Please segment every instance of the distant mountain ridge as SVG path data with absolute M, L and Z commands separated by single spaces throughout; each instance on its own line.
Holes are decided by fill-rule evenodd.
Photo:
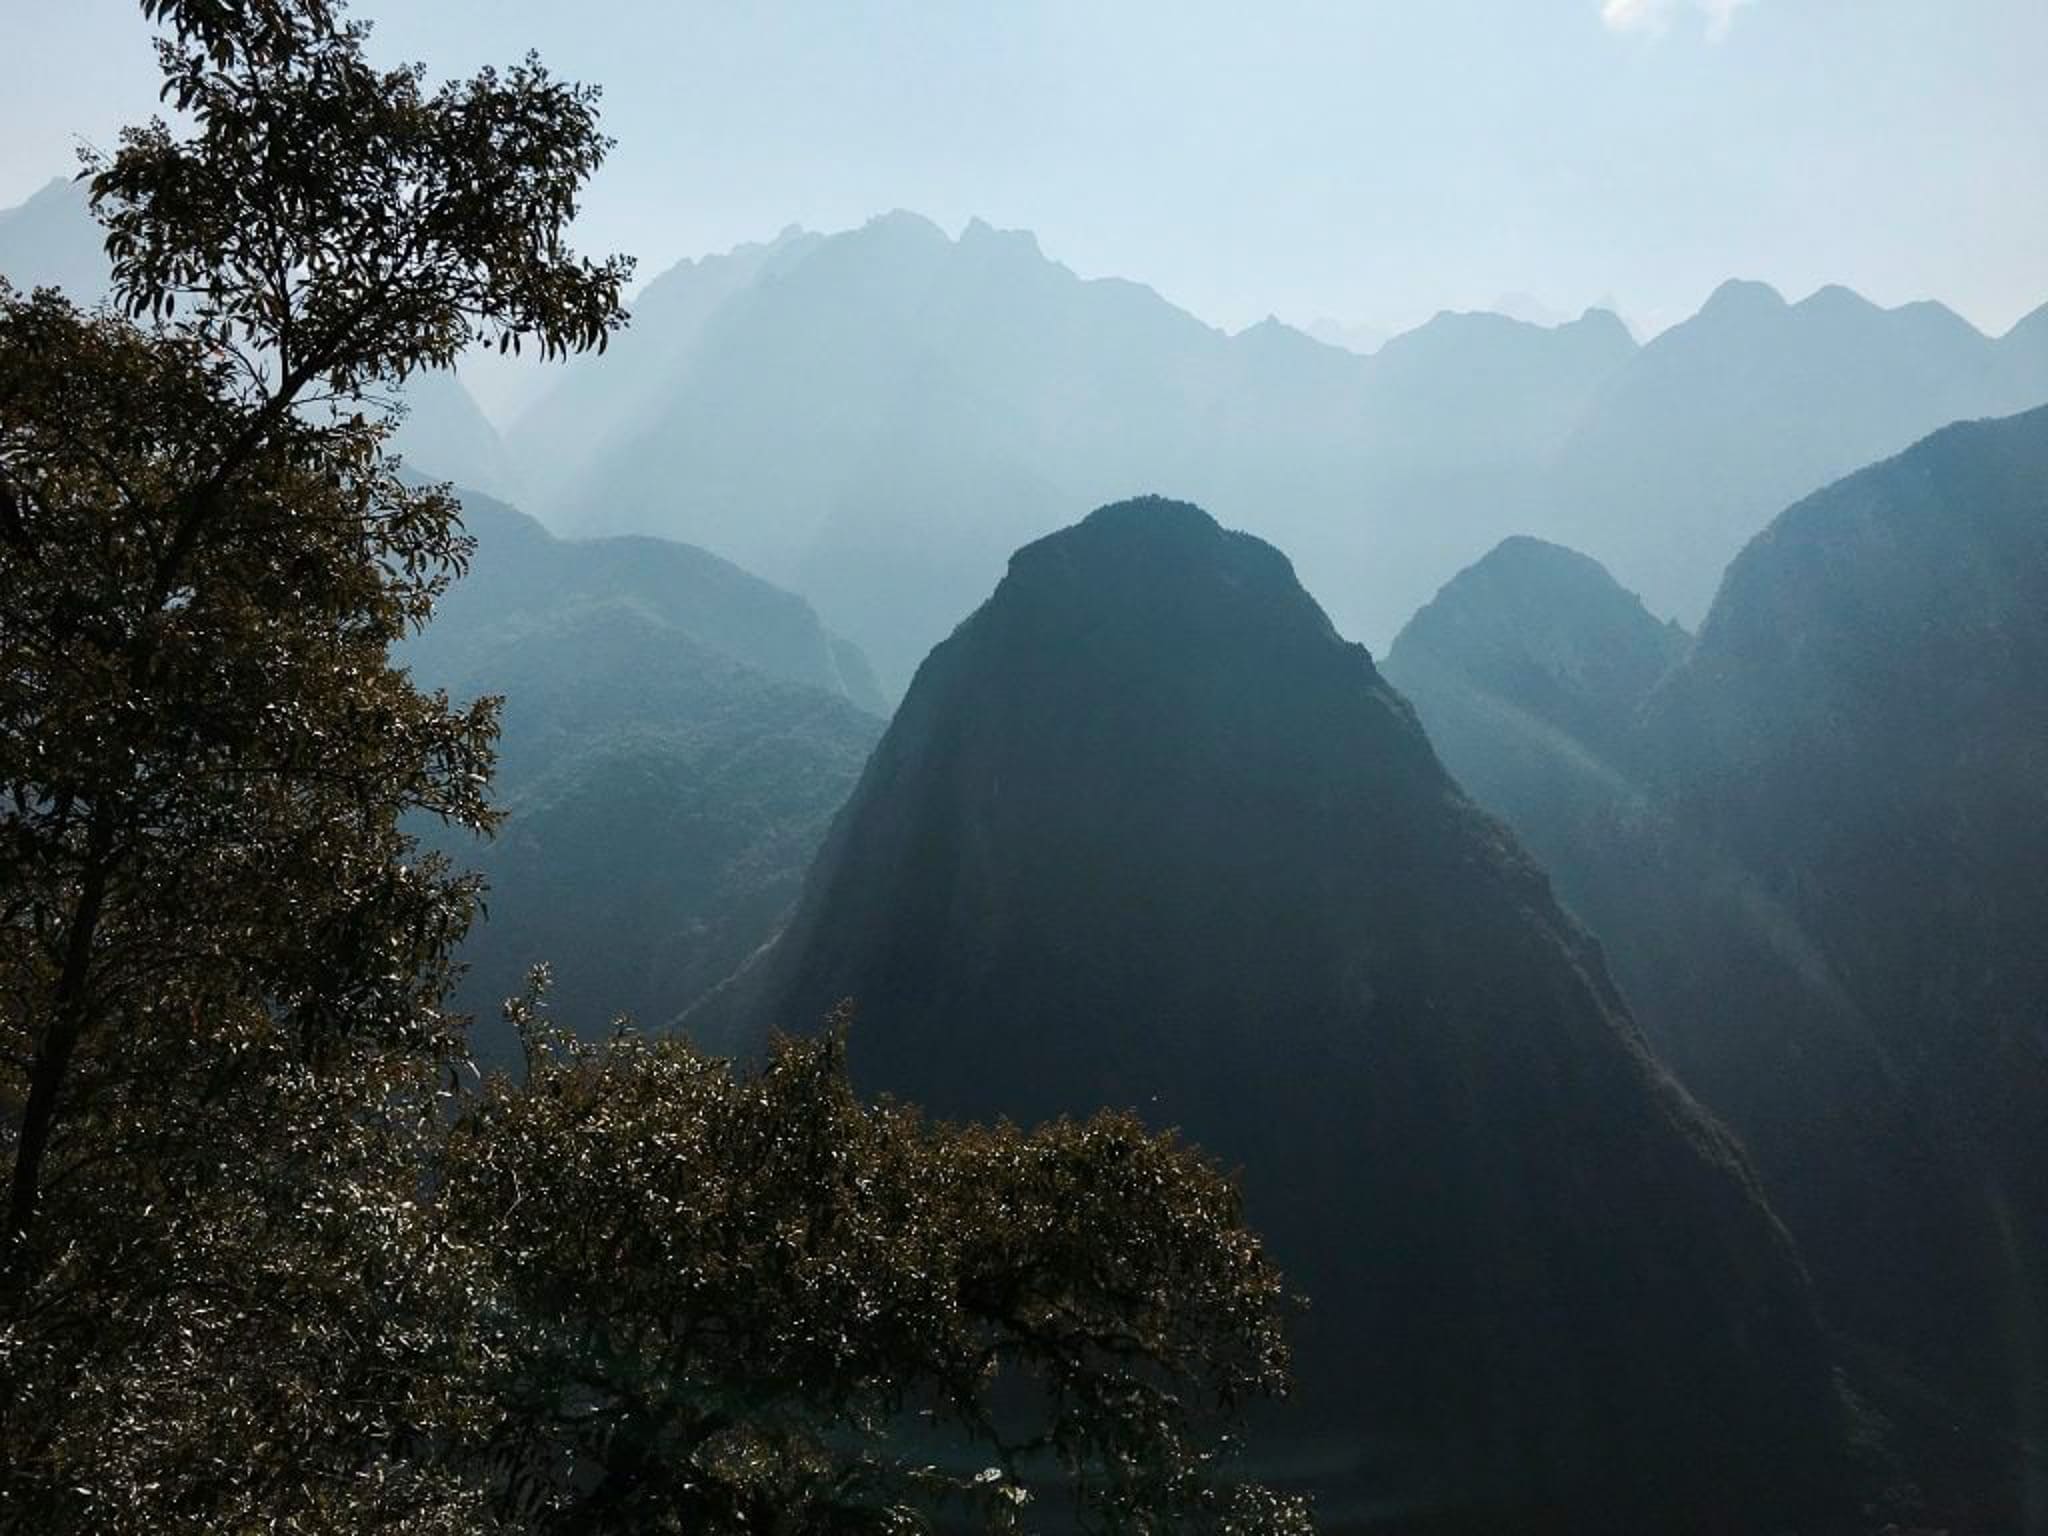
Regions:
M 647 536 L 559 539 L 535 519 L 491 497 L 465 491 L 462 522 L 478 543 L 468 570 L 442 597 L 433 624 L 407 644 L 410 658 L 441 673 L 463 673 L 488 664 L 495 653 L 571 609 L 611 605 L 637 610 L 653 621 L 769 677 L 838 695 L 862 710 L 879 714 L 885 706 L 868 663 L 857 647 L 828 631 L 805 601 L 699 548 Z
M 743 245 L 728 253 L 679 262 L 647 284 L 631 301 L 632 321 L 602 353 L 571 359 L 555 384 L 521 414 L 514 437 L 520 470 L 536 497 L 549 504 L 573 495 L 576 480 L 607 452 L 645 430 L 667 391 L 675 387 L 700 333 L 720 307 L 767 274 L 800 261 L 824 238 L 791 226 L 769 243 Z
M 569 490 L 540 509 L 561 527 L 658 530 L 702 544 L 809 596 L 831 624 L 858 639 L 897 688 L 933 642 L 992 586 L 1010 549 L 1061 524 L 1073 509 L 1153 486 L 1187 491 L 1249 523 L 1267 507 L 1292 509 L 1282 534 L 1312 571 L 1349 569 L 1368 540 L 1391 603 L 1430 559 L 1404 526 L 1362 527 L 1355 510 L 1378 494 L 1420 505 L 1438 500 L 1440 476 L 1469 477 L 1469 456 L 1546 450 L 1570 419 L 1568 401 L 1586 398 L 1633 347 L 1619 321 L 1597 320 L 1553 331 L 1490 317 L 1506 338 L 1496 368 L 1463 368 L 1454 357 L 1486 322 L 1452 317 L 1365 360 L 1273 322 L 1227 337 L 1133 282 L 1082 279 L 1044 256 L 1030 235 L 971 221 L 956 241 L 919 216 L 896 212 L 847 234 L 783 242 L 755 280 L 697 319 L 654 409 L 632 435 L 614 432 L 565 457 L 542 423 L 578 410 L 583 386 L 571 380 L 535 405 L 514 437 L 581 469 L 557 478 Z M 1411 452 L 1416 422 L 1451 419 L 1476 389 L 1498 409 L 1436 459 Z M 622 347 L 660 352 L 651 319 Z M 680 273 L 697 289 L 716 286 L 725 270 Z
M 2048 402 L 2048 305 L 1998 339 L 1986 338 L 1950 309 L 1929 301 L 1883 310 L 1843 287 L 1828 286 L 1793 304 L 1763 283 L 1729 282 L 1716 291 L 1697 315 L 1657 336 L 1602 392 L 1593 409 L 1569 437 L 1552 469 L 1545 532 L 1600 559 L 1664 613 L 1701 619 L 1728 562 L 1781 508 L 1955 420 L 2004 415 Z
M 1607 310 L 1552 327 L 1492 314 L 1444 314 L 1361 355 L 1271 321 L 1228 336 L 1124 279 L 1083 280 L 1042 253 L 1031 235 L 971 221 L 957 238 L 902 211 L 836 235 L 799 231 L 674 266 L 638 295 L 633 322 L 603 357 L 573 361 L 502 439 L 452 375 L 417 378 L 397 444 L 418 471 L 515 497 L 563 531 L 654 533 L 704 547 L 807 597 L 831 626 L 862 645 L 892 697 L 928 649 L 995 584 L 1009 550 L 1061 525 L 1075 509 L 1150 488 L 1187 495 L 1291 549 L 1306 581 L 1346 630 L 1378 646 L 1452 574 L 1511 533 L 1533 533 L 1586 551 L 1612 569 L 1662 617 L 1698 620 L 1728 559 L 1782 506 L 1956 418 L 2006 414 L 2048 401 L 2048 305 L 1993 340 L 1935 303 L 1883 310 L 1838 287 L 1790 304 L 1763 283 L 1726 283 L 1693 317 L 1640 346 Z M 82 283 L 96 243 L 76 183 L 57 183 L 0 219 L 0 264 Z
M 1605 310 L 1553 328 L 1491 314 L 1442 316 L 1361 356 L 1271 321 L 1230 336 L 1122 279 L 1083 280 L 1042 253 L 1030 235 L 971 221 L 958 237 L 900 211 L 839 235 L 800 234 L 682 266 L 654 281 L 618 354 L 633 370 L 580 369 L 530 408 L 512 442 L 530 454 L 522 473 L 548 487 L 537 509 L 560 527 L 662 532 L 704 545 L 801 593 L 870 653 L 890 690 L 1000 576 L 1007 551 L 1062 524 L 1075 508 L 1152 488 L 1186 495 L 1287 548 L 1342 628 L 1377 644 L 1457 570 L 1510 533 L 1531 532 L 1582 548 L 1612 567 L 1662 617 L 1699 618 L 1729 557 L 1784 504 L 1958 416 L 2006 413 L 2048 400 L 2048 309 L 1994 341 L 1935 304 L 1882 310 L 1835 288 L 1790 305 L 1761 284 L 1728 284 L 1693 317 L 1642 346 Z

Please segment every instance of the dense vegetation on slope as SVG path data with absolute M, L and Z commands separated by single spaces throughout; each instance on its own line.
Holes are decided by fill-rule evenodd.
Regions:
M 1490 700 L 1509 700 L 1535 732 L 1549 727 L 1595 750 L 1602 759 L 1627 759 L 1637 706 L 1689 648 L 1689 637 L 1675 624 L 1659 622 L 1596 562 L 1567 548 L 1517 535 L 1462 572 L 1410 621 L 1389 651 L 1382 671 L 1412 699 L 1463 684 L 1483 709 Z M 1424 718 L 1434 744 L 1460 768 L 1460 781 L 1469 791 L 1478 785 L 1462 771 L 1468 766 L 1483 773 L 1487 765 L 1479 755 L 1446 751 L 1443 732 L 1461 722 L 1431 713 Z M 1442 669 L 1443 684 L 1431 686 L 1430 669 Z M 1496 797 L 1483 793 L 1482 802 L 1493 806 Z
M 1018 552 L 998 592 L 928 659 L 820 856 L 791 930 L 705 1009 L 794 1029 L 848 994 L 859 1001 L 857 1078 L 947 1113 L 1037 1116 L 1125 1104 L 1185 1130 L 1244 1168 L 1250 1210 L 1312 1302 L 1301 1331 L 1300 1462 L 1341 1521 L 1367 1497 L 1450 1511 L 1568 1512 L 1578 1531 L 1663 1519 L 1672 1530 L 1791 1512 L 1829 1460 L 1832 1401 L 1796 1259 L 1731 1143 L 1652 1064 L 1589 939 L 1559 911 L 1527 856 L 1450 783 L 1406 705 L 1302 591 L 1280 553 L 1182 503 L 1122 503 Z
M 440 602 L 433 622 L 403 652 L 417 680 L 460 697 L 504 696 L 496 789 L 505 822 L 490 842 L 434 838 L 460 865 L 477 867 L 489 883 L 485 914 L 460 952 L 468 968 L 455 1000 L 480 1018 L 474 1045 L 487 1060 L 506 1061 L 513 1043 L 496 1018 L 498 1000 L 520 990 L 528 966 L 550 962 L 557 1008 L 595 1029 L 620 1012 L 652 1025 L 666 1023 L 771 937 L 795 899 L 805 868 L 881 731 L 873 682 L 858 652 L 826 632 L 802 602 L 701 551 L 648 538 L 561 541 L 513 510 L 471 495 L 463 519 L 478 544 L 468 573 Z
M 2048 899 L 2048 410 L 2009 419 L 1959 424 L 1790 508 L 1734 562 L 1691 657 L 1647 702 L 1645 732 L 1657 746 L 1660 787 L 1679 821 L 1752 875 L 1819 953 L 1846 1006 L 1952 1156 L 1976 1242 L 1951 1251 L 1934 1381 L 2010 1433 L 2032 1437 L 2030 1482 L 2041 1478 L 2048 1377 L 2033 1340 L 2048 1312 L 2048 1163 L 2039 1129 L 2048 1122 L 2048 948 L 2040 940 Z

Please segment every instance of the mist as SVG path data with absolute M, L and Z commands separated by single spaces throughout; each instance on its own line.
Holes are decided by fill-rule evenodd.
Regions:
M 250 1529 L 461 1536 L 764 1531 L 1199 1531 L 1215 1536 L 2048 1536 L 2048 198 L 2048 10 L 2029 0 L 1596 0 L 971 7 L 522 0 L 84 0 L 0 26 L 0 1490 L 0 1534 Z

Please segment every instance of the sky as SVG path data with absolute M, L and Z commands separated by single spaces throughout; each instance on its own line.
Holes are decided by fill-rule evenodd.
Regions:
M 1995 334 L 2048 298 L 2048 3 L 2038 0 L 1021 0 L 355 0 L 353 14 L 376 21 L 375 52 L 450 75 L 536 49 L 559 74 L 601 83 L 616 150 L 589 190 L 578 234 L 586 249 L 635 253 L 644 280 L 678 259 L 769 236 L 789 223 L 833 231 L 903 206 L 957 231 L 971 216 L 1037 233 L 1045 252 L 1080 272 L 1139 279 L 1209 321 L 1234 329 L 1269 315 L 1396 330 L 1443 308 L 1485 308 L 1518 293 L 1561 315 L 1608 302 L 1645 333 L 1681 319 L 1727 277 L 1768 280 L 1793 298 L 1838 281 L 1884 304 L 1936 297 Z M 156 77 L 146 29 L 133 0 L 0 0 L 0 207 L 71 171 L 77 142 L 112 145 L 119 126 L 154 110 Z

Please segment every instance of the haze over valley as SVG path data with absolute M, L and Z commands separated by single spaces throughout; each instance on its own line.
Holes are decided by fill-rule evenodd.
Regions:
M 0 1532 L 1206 1533 L 1210 1536 L 2048 1536 L 2048 202 L 2048 111 L 2027 67 L 2048 20 L 2013 0 L 1932 22 L 1904 0 L 1584 0 L 1573 27 L 1507 0 L 1273 15 L 898 10 L 450 4 L 387 18 L 311 0 L 94 0 L 35 40 L 75 103 L 0 58 L 1 126 L 0 515 Z M 611 71 L 617 102 L 549 71 Z

